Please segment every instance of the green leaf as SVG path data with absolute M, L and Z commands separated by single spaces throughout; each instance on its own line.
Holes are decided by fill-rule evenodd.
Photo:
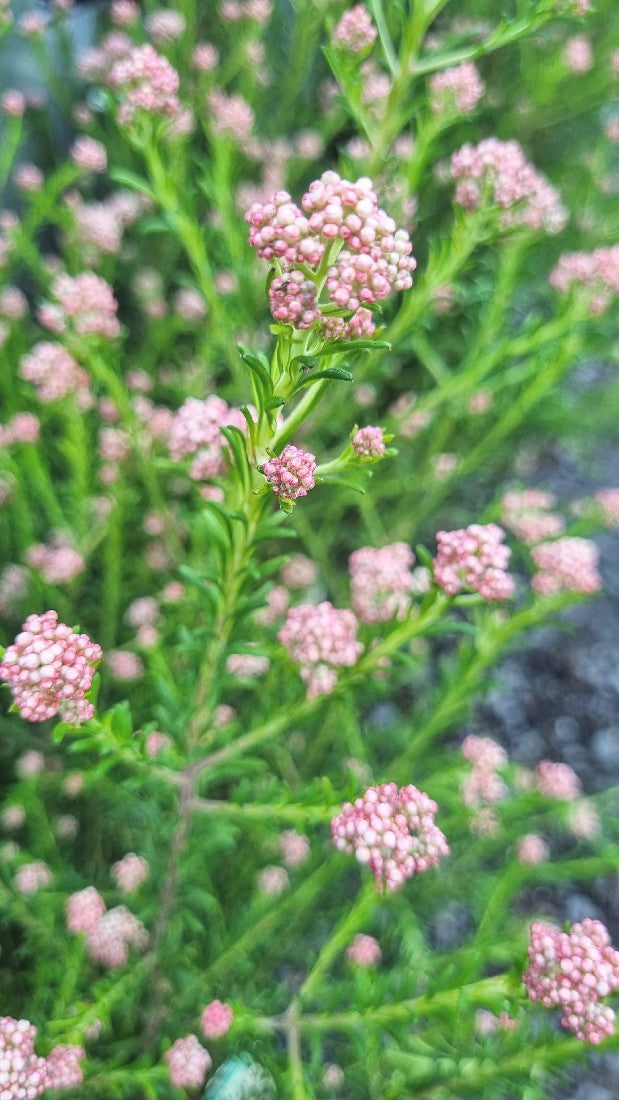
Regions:
M 430 552 L 422 545 L 420 544 L 415 547 L 415 555 L 421 564 L 429 569 L 433 569 L 433 560 Z
M 378 339 L 374 340 L 370 339 L 363 339 L 350 341 L 342 340 L 331 340 L 326 342 L 321 349 L 313 353 L 317 356 L 323 356 L 348 352 L 367 351 L 371 351 L 383 349 L 391 350 L 392 345 L 387 341 Z
M 295 357 L 292 361 L 293 366 L 298 364 L 301 368 L 311 369 L 316 366 L 316 355 L 307 355 L 303 354 Z M 317 355 L 321 354 L 319 351 Z
M 245 437 L 242 431 L 235 426 L 221 427 L 221 432 L 227 441 L 231 450 L 235 468 L 239 476 L 242 485 L 248 492 L 250 487 L 250 470 L 246 452 Z
M 268 410 L 279 408 L 285 405 L 286 403 L 285 399 L 281 397 L 273 397 L 266 400 L 265 408 Z
M 110 179 L 114 182 L 147 195 L 151 200 L 155 201 L 156 196 L 148 182 L 129 169 L 119 168 L 112 168 L 108 174 Z
M 325 483 L 340 485 L 344 487 L 349 488 L 362 495 L 366 495 L 366 489 L 355 479 L 353 474 L 346 476 L 338 475 L 329 475 L 319 479 Z
M 343 368 L 334 367 L 325 369 L 303 379 L 295 388 L 294 395 L 301 389 L 313 384 L 318 381 L 325 379 L 348 381 L 353 381 L 353 376 L 351 372 Z
M 146 235 L 151 235 L 156 233 L 167 232 L 171 232 L 171 226 L 164 216 L 154 216 L 144 220 L 139 220 L 139 231 Z

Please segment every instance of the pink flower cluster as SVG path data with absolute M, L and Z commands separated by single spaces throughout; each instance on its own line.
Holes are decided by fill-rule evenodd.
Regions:
M 125 893 L 130 893 L 136 890 L 148 876 L 150 870 L 148 861 L 135 853 L 131 852 L 112 865 L 112 875 L 118 889 Z
M 204 1036 L 208 1039 L 217 1039 L 224 1036 L 229 1030 L 232 1024 L 234 1016 L 233 1010 L 231 1006 L 218 1000 L 212 1000 L 203 1010 L 201 1016 L 201 1025 Z
M 502 497 L 502 523 L 526 544 L 531 545 L 560 534 L 564 528 L 565 522 L 561 516 L 549 510 L 555 505 L 555 497 L 550 493 L 535 488 L 521 491 L 510 491 Z
M 121 125 L 128 126 L 133 122 L 138 112 L 143 111 L 156 117 L 162 117 L 175 121 L 183 111 L 177 95 L 180 83 L 178 74 L 166 58 L 158 54 L 151 44 L 133 47 L 126 56 L 122 56 L 113 64 L 109 73 L 109 85 L 121 93 L 123 100 L 118 109 L 118 120 Z
M 213 89 L 208 98 L 209 117 L 214 132 L 219 135 L 227 135 L 239 143 L 243 144 L 249 141 L 254 122 L 254 114 L 251 108 L 244 98 L 237 94 L 230 95 L 220 89 Z
M 53 880 L 53 875 L 46 863 L 41 860 L 37 860 L 21 866 L 15 875 L 14 882 L 15 889 L 20 893 L 26 896 L 34 895 L 40 890 L 50 885 Z
M 68 351 L 60 344 L 48 341 L 43 341 L 34 345 L 29 353 L 21 358 L 19 368 L 20 377 L 34 385 L 41 402 L 48 403 L 63 399 L 68 394 L 87 386 L 88 376 Z
M 308 698 L 331 693 L 337 683 L 337 669 L 354 665 L 363 650 L 363 645 L 357 639 L 357 620 L 353 610 L 334 608 L 330 602 L 325 601 L 317 605 L 308 604 L 296 606 L 289 611 L 286 621 L 278 634 L 278 639 L 286 649 L 293 660 L 300 664 L 300 674 L 307 687 Z
M 158 9 L 145 18 L 145 29 L 156 44 L 161 46 L 169 43 L 182 36 L 186 27 L 186 21 L 182 13 L 171 9 Z
M 84 1078 L 81 1060 L 86 1056 L 83 1048 L 77 1045 L 61 1044 L 52 1049 L 46 1060 L 49 1082 L 48 1087 L 52 1090 L 65 1090 L 74 1088 L 83 1083 Z
M 179 1088 L 200 1088 L 204 1083 L 206 1075 L 212 1064 L 212 1060 L 208 1052 L 200 1043 L 195 1035 L 191 1034 L 177 1040 L 165 1054 L 170 1079 L 173 1085 Z
M 555 762 L 544 760 L 537 764 L 535 771 L 536 786 L 540 793 L 547 797 L 561 800 L 570 801 L 577 799 L 581 792 L 581 786 L 579 778 L 574 770 L 568 765 L 562 762 Z
M 607 488 L 596 491 L 594 495 L 594 499 L 602 511 L 605 522 L 610 526 L 619 526 L 619 489 L 615 488 Z
M 316 285 L 299 270 L 293 270 L 273 279 L 269 288 L 269 297 L 271 312 L 274 319 L 283 323 L 289 323 L 300 329 L 307 329 L 321 317 L 321 312 L 316 302 Z
M 17 1020 L 11 1017 L 0 1017 L 0 1100 L 34 1100 L 48 1090 L 75 1088 L 83 1082 L 83 1073 L 80 1062 L 85 1056 L 84 1050 L 77 1046 L 61 1045 L 54 1047 L 47 1059 L 37 1056 L 33 1047 L 38 1030 L 26 1020 Z
M 566 294 L 574 287 L 579 287 L 587 292 L 589 307 L 594 314 L 599 315 L 607 309 L 613 299 L 619 295 L 619 244 L 604 248 L 599 248 L 590 253 L 578 252 L 562 254 L 551 272 L 549 278 L 551 286 L 560 293 Z
M 346 950 L 346 957 L 356 966 L 362 968 L 370 968 L 376 966 L 380 961 L 382 957 L 382 952 L 378 941 L 373 937 L 366 934 L 360 933 L 355 936 L 353 940 Z
M 567 216 L 558 193 L 540 173 L 528 162 L 520 145 L 514 141 L 503 142 L 492 136 L 475 146 L 467 144 L 453 154 L 451 160 L 451 176 L 458 181 L 454 200 L 469 210 L 479 207 L 485 195 L 489 195 L 492 201 L 505 212 L 501 219 L 502 228 L 509 228 L 522 225 L 534 230 L 545 230 L 550 233 L 558 233 L 565 224 Z
M 41 615 L 30 615 L 23 625 L 22 631 L 8 648 L 0 665 L 0 679 L 7 681 L 12 689 L 15 703 L 23 718 L 32 722 L 44 721 L 60 713 L 63 720 L 79 725 L 92 717 L 95 708 L 83 698 L 91 685 L 95 667 L 102 657 L 102 649 L 85 634 L 75 634 L 70 627 L 58 622 L 57 612 L 50 610 Z
M 141 921 L 124 906 L 120 906 L 107 910 L 104 900 L 94 887 L 88 887 L 72 895 L 67 900 L 66 919 L 67 929 L 74 934 L 85 934 L 88 952 L 92 960 L 110 969 L 116 969 L 125 965 L 128 959 L 130 946 L 140 951 L 144 949 L 148 942 L 148 935 Z
M 473 766 L 471 771 L 462 784 L 462 793 L 465 804 L 473 809 L 481 805 L 495 803 L 503 799 L 506 793 L 506 787 L 497 770 L 507 764 L 507 755 L 501 746 L 491 738 L 468 735 L 463 742 L 461 750 L 462 754 Z
M 310 452 L 289 444 L 284 447 L 280 456 L 273 457 L 262 466 L 262 471 L 277 497 L 287 500 L 296 500 L 305 496 L 316 484 L 314 474 L 317 464 L 315 456 Z
M 536 865 L 544 862 L 548 859 L 550 852 L 548 844 L 539 834 L 526 834 L 519 838 L 517 844 L 517 856 L 520 863 L 524 865 Z
M 590 40 L 584 35 L 575 35 L 568 40 L 563 51 L 563 57 L 565 64 L 569 71 L 575 75 L 581 75 L 587 72 L 592 68 L 593 62 L 593 53 Z
M 57 303 L 46 303 L 41 306 L 38 312 L 39 321 L 43 326 L 56 333 L 63 333 L 70 327 L 79 335 L 98 335 L 108 339 L 115 339 L 120 333 L 120 326 L 117 317 L 118 304 L 110 286 L 106 281 L 92 272 L 85 272 L 74 277 L 64 273 L 57 275 L 53 282 L 51 291 Z
M 169 431 L 167 443 L 171 458 L 177 462 L 189 456 L 195 456 L 189 475 L 195 480 L 207 480 L 221 475 L 225 469 L 224 449 L 227 443 L 220 429 L 231 425 L 244 430 L 247 424 L 239 409 L 229 407 L 225 401 L 213 393 L 204 401 L 189 397 L 173 416 Z
M 249 242 L 261 256 L 277 265 L 277 276 L 270 288 L 271 309 L 277 319 L 305 328 L 318 321 L 325 324 L 328 335 L 339 338 L 374 332 L 373 320 L 364 307 L 385 298 L 393 292 L 408 289 L 412 284 L 412 272 L 416 265 L 409 236 L 380 208 L 370 180 L 363 177 L 352 183 L 330 170 L 311 184 L 301 201 L 301 210 L 286 191 L 279 191 L 266 203 L 254 203 L 245 215 L 250 227 Z M 331 260 L 324 283 L 330 303 L 353 314 L 349 319 L 330 319 L 318 302 L 318 268 L 326 253 Z
M 70 151 L 71 159 L 76 166 L 87 172 L 94 173 L 101 173 L 106 171 L 107 165 L 107 151 L 104 144 L 86 135 L 82 135 L 75 140 Z
M 407 879 L 434 866 L 449 850 L 445 836 L 433 821 L 438 805 L 425 794 L 412 785 L 400 788 L 394 783 L 387 783 L 376 787 L 371 787 L 353 803 L 345 803 L 340 813 L 332 821 L 331 828 L 334 844 L 341 851 L 354 854 L 359 861 L 369 866 L 381 890 L 393 891 L 401 887 Z
M 410 606 L 410 595 L 416 584 L 411 570 L 415 557 L 407 543 L 399 542 L 377 549 L 365 547 L 353 552 L 349 558 L 349 565 L 353 609 L 361 622 L 370 623 L 386 622 L 395 617 L 404 618 Z
M 376 329 L 373 319 L 373 313 L 369 310 L 360 306 L 347 321 L 343 316 L 333 315 L 322 315 L 322 327 L 325 338 L 329 339 L 348 340 L 362 339 L 372 336 Z
M 619 953 L 612 947 L 607 929 L 600 921 L 586 918 L 580 923 L 573 924 L 568 932 L 563 932 L 544 922 L 534 922 L 531 926 L 528 968 L 523 977 L 529 998 L 549 1008 L 561 1007 L 563 1014 L 560 1022 L 583 1042 L 598 1044 L 614 1033 L 615 1015 L 611 1009 L 600 1003 L 603 998 L 619 989 Z
M 40 429 L 40 421 L 35 414 L 25 412 L 16 413 L 6 425 L 0 425 L 0 446 L 10 446 L 17 443 L 36 443 L 39 437 Z
M 359 457 L 366 458 L 376 458 L 382 456 L 385 451 L 384 433 L 382 428 L 374 426 L 367 426 L 358 430 L 355 434 L 352 440 L 352 447 Z
M 68 584 L 85 569 L 85 561 L 83 556 L 65 541 L 61 535 L 51 545 L 35 544 L 27 549 L 25 556 L 27 562 L 30 567 L 38 570 L 42 577 L 48 584 L 59 585 Z
M 485 86 L 475 65 L 471 62 L 464 62 L 458 66 L 450 68 L 432 75 L 429 80 L 430 98 L 432 110 L 437 114 L 441 114 L 454 107 L 460 114 L 468 114 L 473 111 L 484 94 Z
M 353 54 L 359 53 L 372 46 L 378 33 L 369 13 L 362 4 L 358 4 L 344 13 L 334 29 L 332 36 L 332 43 L 336 46 L 344 49 Z
M 542 543 L 532 549 L 531 554 L 538 571 L 534 576 L 531 583 L 534 590 L 543 595 L 550 595 L 567 591 L 582 593 L 596 593 L 600 588 L 602 583 L 598 568 L 599 553 L 595 544 L 589 540 L 578 537 L 563 537 L 550 542 Z
M 503 543 L 504 531 L 495 524 L 473 524 L 466 528 L 449 532 L 437 531 L 438 554 L 434 560 L 434 574 L 436 582 L 448 595 L 455 595 L 466 588 L 479 592 L 485 599 L 506 599 L 512 595 L 514 588 L 513 580 L 506 570 L 511 552 Z

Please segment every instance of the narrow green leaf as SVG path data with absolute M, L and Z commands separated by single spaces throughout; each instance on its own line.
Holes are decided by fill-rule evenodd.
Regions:
M 340 340 L 332 340 L 325 343 L 322 348 L 314 353 L 317 356 L 321 356 L 350 352 L 379 350 L 383 349 L 387 350 L 391 350 L 392 345 L 387 341 L 376 339 L 363 339 L 350 341 Z
M 318 381 L 325 379 L 348 381 L 353 381 L 353 376 L 351 372 L 343 368 L 332 367 L 318 372 L 302 380 L 297 386 L 294 391 L 295 395 L 301 389 L 313 384 Z
M 154 201 L 156 197 L 148 182 L 129 169 L 119 168 L 111 168 L 108 174 L 110 179 L 114 182 L 147 195 L 150 199 Z

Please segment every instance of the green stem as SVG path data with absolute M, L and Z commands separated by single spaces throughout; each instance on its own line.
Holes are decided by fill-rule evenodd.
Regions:
M 132 406 L 128 393 L 122 381 L 100 354 L 91 348 L 81 348 L 82 359 L 95 378 L 106 390 L 120 411 L 125 427 L 130 436 L 139 471 L 149 499 L 150 507 L 165 516 L 169 511 L 160 488 L 152 460 L 143 447 L 141 426 Z M 182 546 L 174 523 L 166 522 L 162 537 L 173 560 L 178 561 L 182 553 Z
M 194 810 L 209 815 L 219 815 L 236 817 L 250 821 L 255 820 L 263 820 L 270 821 L 277 820 L 290 821 L 300 825 L 330 821 L 335 809 L 319 806 L 281 805 L 273 804 L 247 803 L 240 805 L 222 801 L 204 799 L 197 797 L 191 800 L 191 805 Z
M 65 516 L 57 498 L 53 483 L 46 467 L 42 461 L 37 446 L 29 443 L 21 446 L 20 456 L 22 468 L 26 471 L 29 476 L 34 493 L 38 498 L 48 522 L 52 528 L 59 530 L 65 529 L 67 525 Z
M 308 1000 L 315 996 L 325 975 L 336 958 L 350 942 L 353 935 L 365 922 L 378 899 L 376 885 L 372 880 L 362 886 L 355 902 L 348 910 L 322 949 L 315 963 L 298 992 L 299 1003 Z

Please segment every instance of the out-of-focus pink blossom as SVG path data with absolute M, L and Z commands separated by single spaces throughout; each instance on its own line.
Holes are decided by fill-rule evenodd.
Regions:
M 192 1034 L 176 1040 L 165 1054 L 170 1080 L 175 1087 L 192 1089 L 199 1088 L 203 1085 L 208 1071 L 211 1067 L 212 1060 L 208 1052 L 199 1042 L 196 1036 Z
M 514 586 L 513 580 L 506 571 L 511 551 L 503 544 L 504 532 L 495 524 L 473 524 L 466 528 L 448 532 L 442 531 L 437 532 L 438 553 L 434 561 L 434 574 L 436 582 L 449 595 L 454 595 L 467 588 L 477 591 L 486 599 L 505 599 L 512 595 Z
M 538 571 L 534 576 L 531 583 L 533 589 L 544 596 L 568 591 L 589 594 L 599 591 L 602 582 L 598 569 L 599 552 L 596 545 L 589 540 L 578 537 L 563 537 L 550 542 L 545 542 L 533 547 L 531 554 Z
M 334 608 L 330 602 L 325 601 L 317 605 L 307 604 L 292 608 L 284 625 L 278 633 L 278 639 L 287 650 L 292 659 L 300 665 L 300 674 L 307 686 L 309 697 L 332 692 L 337 681 L 337 669 L 354 665 L 363 650 L 363 645 L 357 639 L 357 618 L 352 610 Z
M 380 961 L 382 957 L 382 952 L 377 940 L 373 937 L 366 934 L 360 933 L 355 936 L 353 940 L 346 950 L 346 956 L 353 964 L 361 968 L 370 968 L 376 966 Z
M 414 584 L 411 569 L 415 559 L 410 547 L 404 543 L 395 543 L 379 549 L 365 547 L 353 552 L 349 558 L 349 564 L 353 610 L 361 622 L 368 623 L 386 622 L 395 617 L 403 619 L 410 607 L 410 597 Z
M 475 65 L 471 62 L 465 62 L 460 65 L 432 75 L 429 82 L 431 106 L 433 111 L 438 114 L 456 109 L 460 114 L 468 114 L 473 111 L 484 94 L 485 86 Z
M 33 895 L 42 889 L 50 885 L 53 880 L 53 875 L 48 866 L 41 859 L 21 866 L 16 873 L 14 879 L 14 885 L 16 890 L 20 893 L 27 896 Z
M 545 230 L 550 233 L 560 232 L 568 217 L 557 192 L 549 183 L 527 160 L 520 145 L 514 141 L 503 142 L 492 136 L 475 146 L 467 144 L 453 154 L 451 161 L 451 176 L 458 181 L 455 197 L 456 202 L 468 209 L 478 208 L 484 195 L 489 195 L 496 206 L 503 211 L 499 223 L 505 228 L 523 225 L 533 230 Z
M 205 1006 L 201 1014 L 201 1025 L 204 1036 L 208 1039 L 217 1039 L 222 1037 L 229 1031 L 233 1021 L 234 1015 L 232 1007 L 228 1004 L 218 1000 L 214 1000 Z
M 378 33 L 369 13 L 362 4 L 358 4 L 344 13 L 333 30 L 332 41 L 334 45 L 354 54 L 360 53 L 373 45 Z
M 579 778 L 573 769 L 565 763 L 544 760 L 537 764 L 535 771 L 536 784 L 539 791 L 547 797 L 571 802 L 581 794 L 581 786 Z
M 127 854 L 120 860 L 114 863 L 111 869 L 113 878 L 118 889 L 125 893 L 130 893 L 136 890 L 146 879 L 150 872 L 149 861 L 132 852 Z

